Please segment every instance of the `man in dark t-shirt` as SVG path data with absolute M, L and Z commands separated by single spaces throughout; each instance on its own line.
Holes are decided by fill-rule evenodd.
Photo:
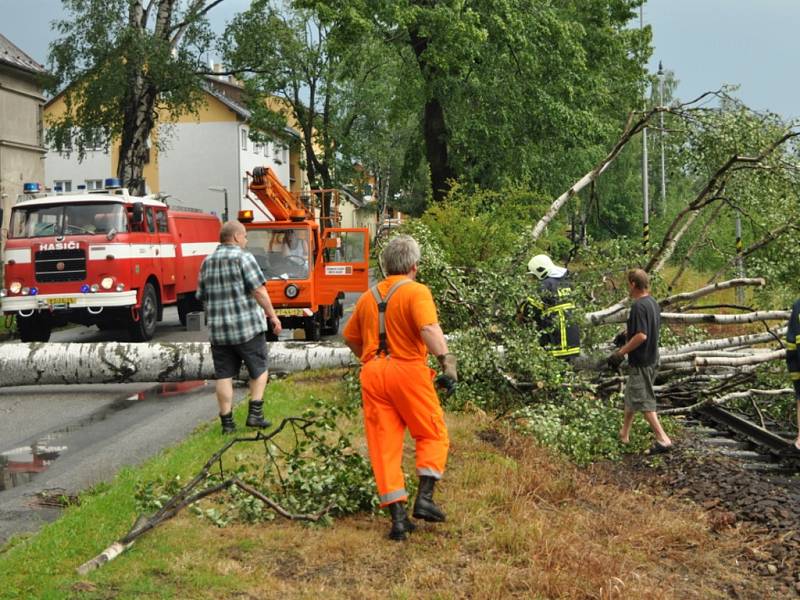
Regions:
M 627 445 L 634 414 L 640 410 L 655 435 L 655 443 L 649 453 L 654 454 L 668 451 L 673 444 L 661 425 L 656 412 L 656 400 L 653 388 L 659 357 L 660 308 L 649 292 L 649 279 L 647 273 L 640 269 L 632 269 L 627 275 L 629 294 L 633 302 L 627 321 L 626 336 L 627 342 L 608 358 L 608 363 L 615 368 L 628 356 L 629 374 L 624 396 L 624 413 L 623 424 L 619 434 L 622 443 Z

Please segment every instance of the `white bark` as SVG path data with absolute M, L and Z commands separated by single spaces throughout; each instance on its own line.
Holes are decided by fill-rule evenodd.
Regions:
M 111 342 L 98 344 L 58 343 L 0 344 L 0 387 L 54 384 L 118 383 L 137 382 L 167 382 L 214 379 L 213 363 L 209 343 L 122 343 Z M 348 348 L 338 343 L 269 342 L 269 369 L 273 372 L 290 372 L 314 369 L 343 367 L 357 364 L 357 359 Z M 247 379 L 246 370 L 239 377 Z
M 793 387 L 773 390 L 751 389 L 737 392 L 733 392 L 714 398 L 708 398 L 689 406 L 673 408 L 659 411 L 660 415 L 668 415 L 687 414 L 702 407 L 710 405 L 716 406 L 721 405 L 731 400 L 747 398 L 755 396 L 777 396 L 794 394 Z
M 665 322 L 688 323 L 714 323 L 721 324 L 750 323 L 764 321 L 778 320 L 787 321 L 790 315 L 790 311 L 777 310 L 775 311 L 758 311 L 749 313 L 735 314 L 717 314 L 699 313 L 695 314 L 683 313 L 673 313 L 665 312 L 661 314 L 661 320 Z M 614 314 L 606 319 L 604 323 L 619 323 L 626 322 L 629 310 Z
M 780 359 L 784 359 L 786 353 L 785 349 L 761 353 L 755 355 L 745 356 L 736 358 L 730 357 L 703 357 L 701 356 L 694 358 L 693 363 L 696 368 L 711 366 L 721 366 L 736 367 L 746 365 L 753 365 Z
M 92 559 L 84 563 L 77 568 L 78 574 L 85 575 L 92 571 L 101 567 L 106 563 L 114 559 L 131 546 L 134 544 L 132 543 L 125 545 L 118 542 L 114 542 L 101 553 Z
M 773 333 L 768 332 L 731 337 L 727 338 L 706 340 L 677 347 L 661 350 L 662 355 L 670 355 L 693 352 L 748 346 L 761 343 L 766 343 L 779 340 L 786 333 L 786 327 L 777 328 Z
M 584 318 L 587 323 L 593 325 L 601 324 L 608 321 L 609 318 L 614 315 L 627 308 L 630 302 L 630 299 L 624 299 L 611 306 L 601 310 L 587 313 L 584 314 Z M 626 312 L 626 319 L 627 317 L 627 310 Z
M 681 302 L 692 300 L 708 295 L 717 291 L 734 287 L 747 286 L 756 286 L 761 287 L 765 285 L 766 281 L 762 278 L 740 278 L 729 280 L 706 286 L 690 292 L 682 293 L 667 297 L 659 302 L 662 308 Z
M 713 357 L 718 358 L 736 358 L 757 356 L 772 352 L 770 349 L 745 349 L 747 350 L 733 351 L 707 350 L 682 353 L 666 354 L 660 356 L 660 364 L 666 364 L 692 361 L 696 358 L 701 357 L 709 358 Z

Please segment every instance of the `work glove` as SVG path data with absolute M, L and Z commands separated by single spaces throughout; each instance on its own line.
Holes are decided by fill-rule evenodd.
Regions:
M 613 343 L 616 348 L 620 348 L 624 346 L 627 341 L 627 334 L 623 331 L 615 336 Z
M 611 369 L 615 370 L 618 369 L 621 364 L 624 360 L 624 355 L 616 351 L 607 356 L 606 363 Z
M 443 373 L 436 377 L 435 382 L 435 386 L 443 391 L 446 396 L 450 396 L 455 390 L 458 379 L 457 372 L 457 360 L 455 355 L 449 353 L 437 356 L 437 357 Z

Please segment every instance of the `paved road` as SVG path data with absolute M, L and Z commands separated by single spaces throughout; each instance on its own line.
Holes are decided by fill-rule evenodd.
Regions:
M 0 388 L 0 545 L 15 533 L 37 530 L 40 525 L 59 516 L 59 510 L 42 507 L 37 500 L 39 492 L 54 490 L 74 493 L 113 476 L 122 466 L 140 463 L 159 450 L 181 440 L 201 423 L 216 419 L 217 411 L 212 384 L 197 382 L 198 387 L 183 393 L 177 393 L 173 386 L 140 384 L 23 387 L 17 388 Z M 167 308 L 154 341 L 207 341 L 207 332 L 188 332 L 180 325 L 175 308 Z M 102 332 L 93 327 L 74 327 L 54 332 L 50 340 L 56 342 L 95 342 L 110 341 L 119 337 L 119 332 Z M 347 294 L 342 328 L 351 314 L 352 304 L 359 294 Z M 246 388 L 238 388 L 235 395 L 239 401 L 245 396 Z M 291 331 L 280 337 L 290 338 Z

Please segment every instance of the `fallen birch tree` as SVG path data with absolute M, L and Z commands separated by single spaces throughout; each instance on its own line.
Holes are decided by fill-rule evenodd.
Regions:
M 128 343 L 108 342 L 91 344 L 73 343 L 24 343 L 0 345 L 0 387 L 58 384 L 119 383 L 140 382 L 174 382 L 209 379 L 215 379 L 210 343 Z M 314 369 L 346 367 L 357 363 L 357 359 L 348 348 L 340 344 L 327 342 L 314 343 L 304 342 L 273 342 L 268 344 L 270 371 L 286 373 Z M 246 371 L 242 371 L 239 378 L 247 379 Z

